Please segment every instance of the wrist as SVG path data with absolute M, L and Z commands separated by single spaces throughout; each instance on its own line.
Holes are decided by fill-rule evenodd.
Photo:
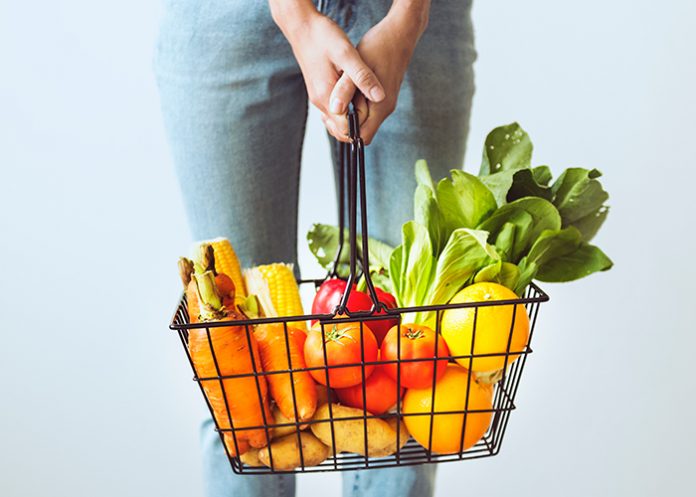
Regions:
M 291 43 L 298 33 L 301 33 L 313 19 L 320 15 L 315 6 L 312 0 L 269 0 L 269 4 L 272 18 L 281 30 L 285 36 Z
M 418 40 L 427 27 L 429 17 L 430 5 L 430 0 L 394 0 L 393 4 L 388 13 L 386 19 L 397 24 L 402 32 L 406 33 L 416 41 Z

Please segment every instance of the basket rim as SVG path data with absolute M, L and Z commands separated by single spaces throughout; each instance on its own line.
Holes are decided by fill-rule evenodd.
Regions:
M 526 304 L 548 302 L 550 299 L 549 295 L 533 281 L 528 286 L 534 289 L 537 295 L 530 297 L 482 302 L 472 302 L 440 304 L 417 306 L 389 308 L 383 313 L 376 314 L 372 311 L 363 311 L 348 313 L 346 317 L 336 318 L 334 314 L 309 314 L 294 316 L 254 318 L 233 321 L 238 326 L 285 322 L 289 323 L 300 321 L 316 320 L 323 324 L 331 322 L 349 322 L 357 319 L 361 321 L 380 320 L 406 313 L 438 311 L 453 309 Z M 195 323 L 180 323 L 178 317 L 181 304 L 187 299 L 183 291 L 169 325 L 169 329 L 177 331 L 182 330 L 223 327 L 230 325 L 229 321 L 211 321 Z M 319 284 L 326 279 L 299 279 L 298 284 L 309 283 Z

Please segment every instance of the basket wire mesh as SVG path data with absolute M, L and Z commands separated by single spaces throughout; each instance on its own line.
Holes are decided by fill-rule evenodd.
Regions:
M 234 321 L 234 325 L 245 333 L 248 350 L 252 350 L 254 327 L 261 324 L 282 324 L 289 368 L 281 370 L 265 371 L 252 355 L 252 373 L 226 375 L 221 372 L 215 346 L 217 334 L 232 324 L 228 321 L 192 323 L 189 317 L 186 296 L 181 298 L 170 325 L 178 334 L 197 382 L 210 411 L 234 472 L 241 474 L 291 473 L 367 469 L 455 461 L 494 456 L 500 451 L 510 414 L 516 408 L 515 399 L 527 356 L 532 353 L 531 344 L 540 304 L 550 298 L 535 283 L 530 284 L 521 298 L 514 299 L 396 308 L 388 308 L 378 297 L 368 271 L 369 261 L 364 150 L 355 113 L 349 113 L 350 144 L 341 143 L 339 190 L 339 245 L 333 267 L 325 279 L 299 280 L 299 285 L 313 285 L 316 290 L 326 279 L 338 276 L 338 266 L 344 243 L 344 202 L 347 185 L 350 270 L 347 285 L 339 304 L 332 314 L 311 314 L 302 316 L 257 318 Z M 328 326 L 340 323 L 354 323 L 359 326 L 361 342 L 371 321 L 388 319 L 401 326 L 404 314 L 416 312 L 434 312 L 436 336 L 440 336 L 442 314 L 449 309 L 473 309 L 474 315 L 470 350 L 465 354 L 440 354 L 438 348 L 441 340 L 435 340 L 435 352 L 432 358 L 408 359 L 401 357 L 401 334 L 397 334 L 398 357 L 394 360 L 365 360 L 365 349 L 361 346 L 361 360 L 355 363 L 314 367 L 294 367 L 291 360 L 289 330 L 297 322 L 317 321 L 322 337 L 324 364 L 328 364 L 325 338 Z M 363 383 L 368 376 L 366 368 L 396 363 L 396 389 L 397 401 L 394 409 L 383 414 L 372 414 L 367 409 L 366 390 L 362 388 L 362 415 L 350 417 L 335 417 L 329 371 L 335 368 L 359 367 Z M 436 374 L 432 375 L 430 410 L 424 413 L 404 413 L 402 407 L 401 365 L 408 363 L 426 363 L 434 371 L 442 360 L 456 361 L 465 367 L 467 372 L 466 398 L 462 409 L 436 410 Z M 280 468 L 274 460 L 272 443 L 268 445 L 268 466 L 253 466 L 242 463 L 239 456 L 241 444 L 240 435 L 248 430 L 262 430 L 267 440 L 272 440 L 274 430 L 293 428 L 297 441 L 295 446 L 299 454 L 299 465 L 291 469 Z M 475 353 L 476 325 L 480 310 L 491 306 L 512 306 L 512 313 L 506 350 L 487 354 Z M 328 399 L 328 418 L 300 421 L 297 412 L 297 401 L 294 378 L 298 373 L 318 371 L 324 375 L 326 385 L 321 385 Z M 269 375 L 289 375 L 296 419 L 281 423 L 268 418 L 263 402 L 262 384 Z M 235 427 L 228 402 L 228 395 L 234 395 L 234 380 L 253 377 L 264 424 L 253 426 Z M 471 384 L 478 379 L 471 371 L 474 360 L 487 357 L 502 357 L 504 365 L 493 383 L 492 405 L 490 409 L 470 409 Z M 369 439 L 367 422 L 371 419 L 396 420 L 396 453 L 382 457 L 368 457 Z M 307 464 L 301 433 L 320 423 L 329 424 L 331 436 L 330 457 L 313 467 Z M 452 453 L 433 452 L 433 432 L 438 420 L 461 416 L 461 429 L 452 434 L 459 437 L 459 449 Z M 359 421 L 362 427 L 363 454 L 339 452 L 336 446 L 336 431 L 338 424 Z M 191 332 L 206 339 L 212 355 L 216 375 L 198 376 L 189 347 Z M 410 416 L 426 417 L 429 425 L 427 445 L 410 438 L 404 441 L 398 423 Z M 357 277 L 364 278 L 368 294 L 373 304 L 370 310 L 354 312 L 348 309 L 348 300 Z M 490 415 L 490 421 L 484 435 L 471 447 L 465 448 L 468 420 L 483 414 Z M 511 350 L 513 332 L 519 312 L 525 312 L 529 319 L 529 336 L 524 348 Z M 224 400 L 226 416 L 217 416 L 209 400 L 210 390 L 219 388 Z M 362 250 L 359 258 L 357 239 L 358 201 L 360 205 Z

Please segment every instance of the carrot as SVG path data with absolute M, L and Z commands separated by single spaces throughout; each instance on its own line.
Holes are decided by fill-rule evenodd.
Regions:
M 258 342 L 264 372 L 281 371 L 291 369 L 301 369 L 306 368 L 303 352 L 304 341 L 307 337 L 302 330 L 288 326 L 287 343 L 283 324 L 276 323 L 260 325 L 256 327 L 254 335 Z M 286 418 L 303 422 L 312 418 L 317 406 L 317 387 L 309 372 L 305 371 L 292 372 L 292 383 L 290 373 L 270 374 L 266 376 L 268 381 L 271 395 L 282 413 Z M 293 384 L 296 404 L 293 400 Z M 288 360 L 288 348 L 290 357 Z
M 230 321 L 230 326 L 209 328 L 209 332 L 205 329 L 190 329 L 188 335 L 188 348 L 192 362 L 219 429 L 228 430 L 233 427 L 240 455 L 251 447 L 265 447 L 268 441 L 265 428 L 247 428 L 269 424 L 272 419 L 266 380 L 263 376 L 253 376 L 254 372 L 262 371 L 257 343 L 252 333 L 248 334 L 243 326 L 234 325 L 233 321 L 242 317 L 223 306 L 212 271 L 194 273 L 187 284 L 184 274 L 188 264 L 180 261 L 180 272 L 185 285 L 191 322 Z M 223 432 L 225 444 L 232 455 L 238 455 L 232 432 Z M 220 380 L 219 376 L 227 376 L 249 374 L 250 376 Z M 230 302 L 235 302 L 233 293 Z

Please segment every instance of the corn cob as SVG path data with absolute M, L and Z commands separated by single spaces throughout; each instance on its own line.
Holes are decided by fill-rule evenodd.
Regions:
M 244 277 L 249 293 L 256 295 L 264 315 L 268 317 L 277 317 L 298 316 L 304 314 L 298 287 L 294 277 L 292 264 L 274 263 L 244 270 Z M 306 323 L 302 321 L 293 322 L 293 326 L 306 331 Z
M 235 252 L 229 240 L 221 237 L 216 239 L 199 242 L 197 245 L 208 244 L 213 247 L 215 263 L 215 271 L 225 274 L 231 278 L 235 286 L 235 304 L 238 306 L 243 304 L 246 298 L 247 294 L 245 283 L 243 278 L 240 264 Z

